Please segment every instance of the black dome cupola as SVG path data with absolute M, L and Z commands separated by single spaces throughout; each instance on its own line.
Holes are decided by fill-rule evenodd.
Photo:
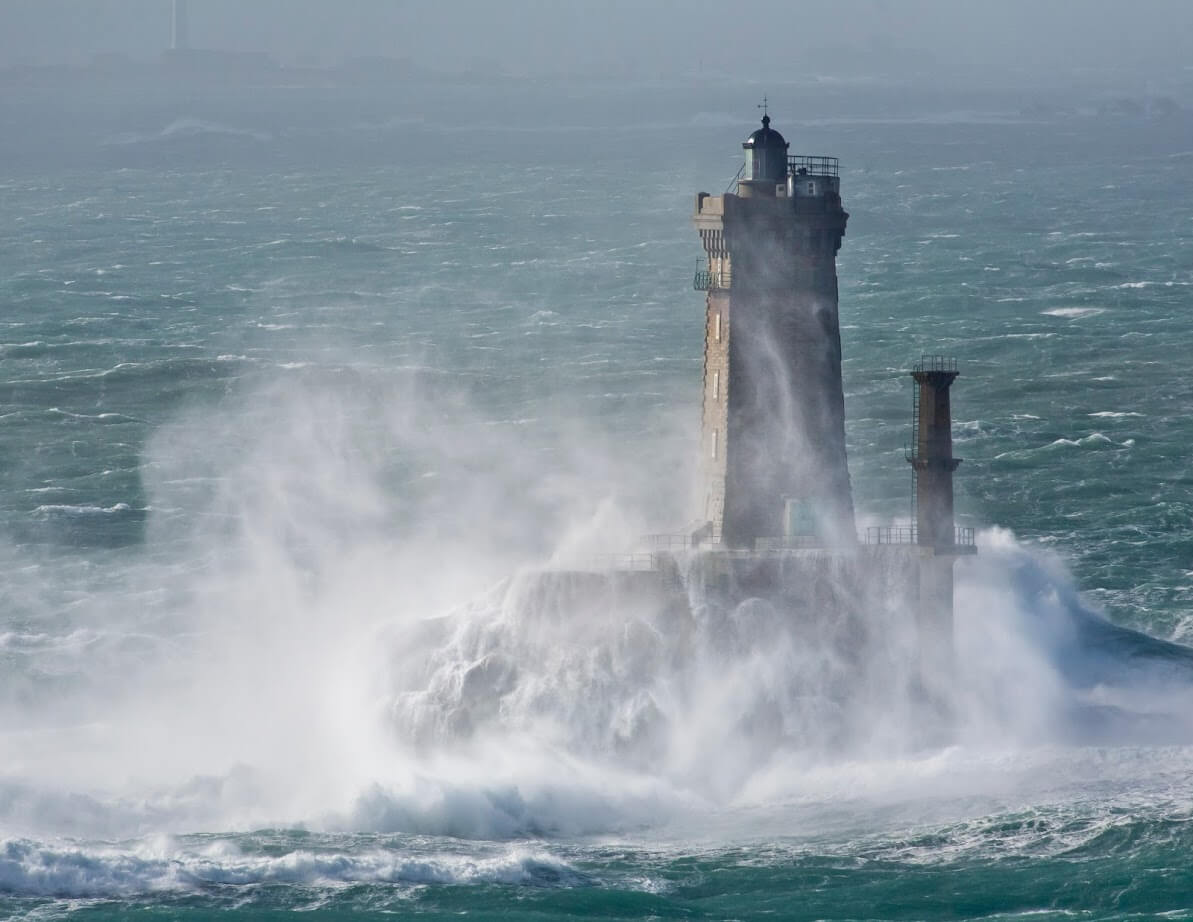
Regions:
M 779 132 L 770 128 L 769 114 L 762 117 L 762 127 L 754 131 L 742 145 L 745 152 L 745 166 L 744 177 L 747 181 L 780 183 L 785 181 L 787 174 L 787 152 L 789 145 Z

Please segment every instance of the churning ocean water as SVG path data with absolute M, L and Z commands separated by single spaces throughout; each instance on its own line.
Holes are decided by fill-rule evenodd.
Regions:
M 775 122 L 798 152 L 839 155 L 849 227 L 839 261 L 849 457 L 860 525 L 908 516 L 909 367 L 925 352 L 956 356 L 963 374 L 953 389 L 960 523 L 979 528 L 980 556 L 957 564 L 957 670 L 942 680 L 952 715 L 929 733 L 901 693 L 842 696 L 858 664 L 758 606 L 680 625 L 630 607 L 561 614 L 544 566 L 630 550 L 638 534 L 678 530 L 693 520 L 704 298 L 690 287 L 701 251 L 689 221 L 695 192 L 724 190 L 754 122 L 754 88 L 614 87 L 434 88 L 351 95 L 304 89 L 4 101 L 0 229 L 0 917 L 225 919 L 303 911 L 318 917 L 824 919 L 1193 918 L 1193 540 L 1190 536 L 1193 381 L 1183 371 L 1193 350 L 1193 119 L 1022 114 L 1016 102 L 769 87 Z

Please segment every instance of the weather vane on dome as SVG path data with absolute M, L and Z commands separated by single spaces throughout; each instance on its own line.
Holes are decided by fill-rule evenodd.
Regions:
M 764 117 L 768 117 L 768 100 L 766 95 L 764 95 L 763 102 L 755 107 L 760 108 L 763 109 Z

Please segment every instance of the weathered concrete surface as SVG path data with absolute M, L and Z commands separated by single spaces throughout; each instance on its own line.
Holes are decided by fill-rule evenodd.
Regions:
M 812 509 L 823 533 L 834 538 L 853 534 L 853 508 L 845 450 L 836 257 L 848 217 L 830 188 L 817 200 L 735 195 L 699 196 L 694 220 L 706 251 L 712 287 L 707 299 L 703 439 L 706 467 L 705 516 L 728 546 L 752 548 L 757 539 L 784 534 L 784 501 L 791 499 Z

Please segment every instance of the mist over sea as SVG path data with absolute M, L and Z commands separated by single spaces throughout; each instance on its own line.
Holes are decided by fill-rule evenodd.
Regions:
M 319 917 L 836 919 L 1193 918 L 1193 476 L 1193 378 L 1193 116 L 1010 94 L 909 93 L 870 86 L 524 85 L 340 91 L 301 87 L 184 93 L 145 86 L 137 97 L 32 92 L 0 101 L 0 918 L 199 919 L 302 910 Z M 848 229 L 838 262 L 850 468 L 860 527 L 909 515 L 910 366 L 925 352 L 956 356 L 962 373 L 953 390 L 959 524 L 979 528 L 980 555 L 957 563 L 957 672 L 938 678 L 952 713 L 927 731 L 903 693 L 840 705 L 848 658 L 757 606 L 675 625 L 655 611 L 584 609 L 560 619 L 561 588 L 536 572 L 631 549 L 640 534 L 681 530 L 694 520 L 704 304 L 691 281 L 703 253 L 689 221 L 695 192 L 721 193 L 734 175 L 763 91 L 792 152 L 840 156 Z

